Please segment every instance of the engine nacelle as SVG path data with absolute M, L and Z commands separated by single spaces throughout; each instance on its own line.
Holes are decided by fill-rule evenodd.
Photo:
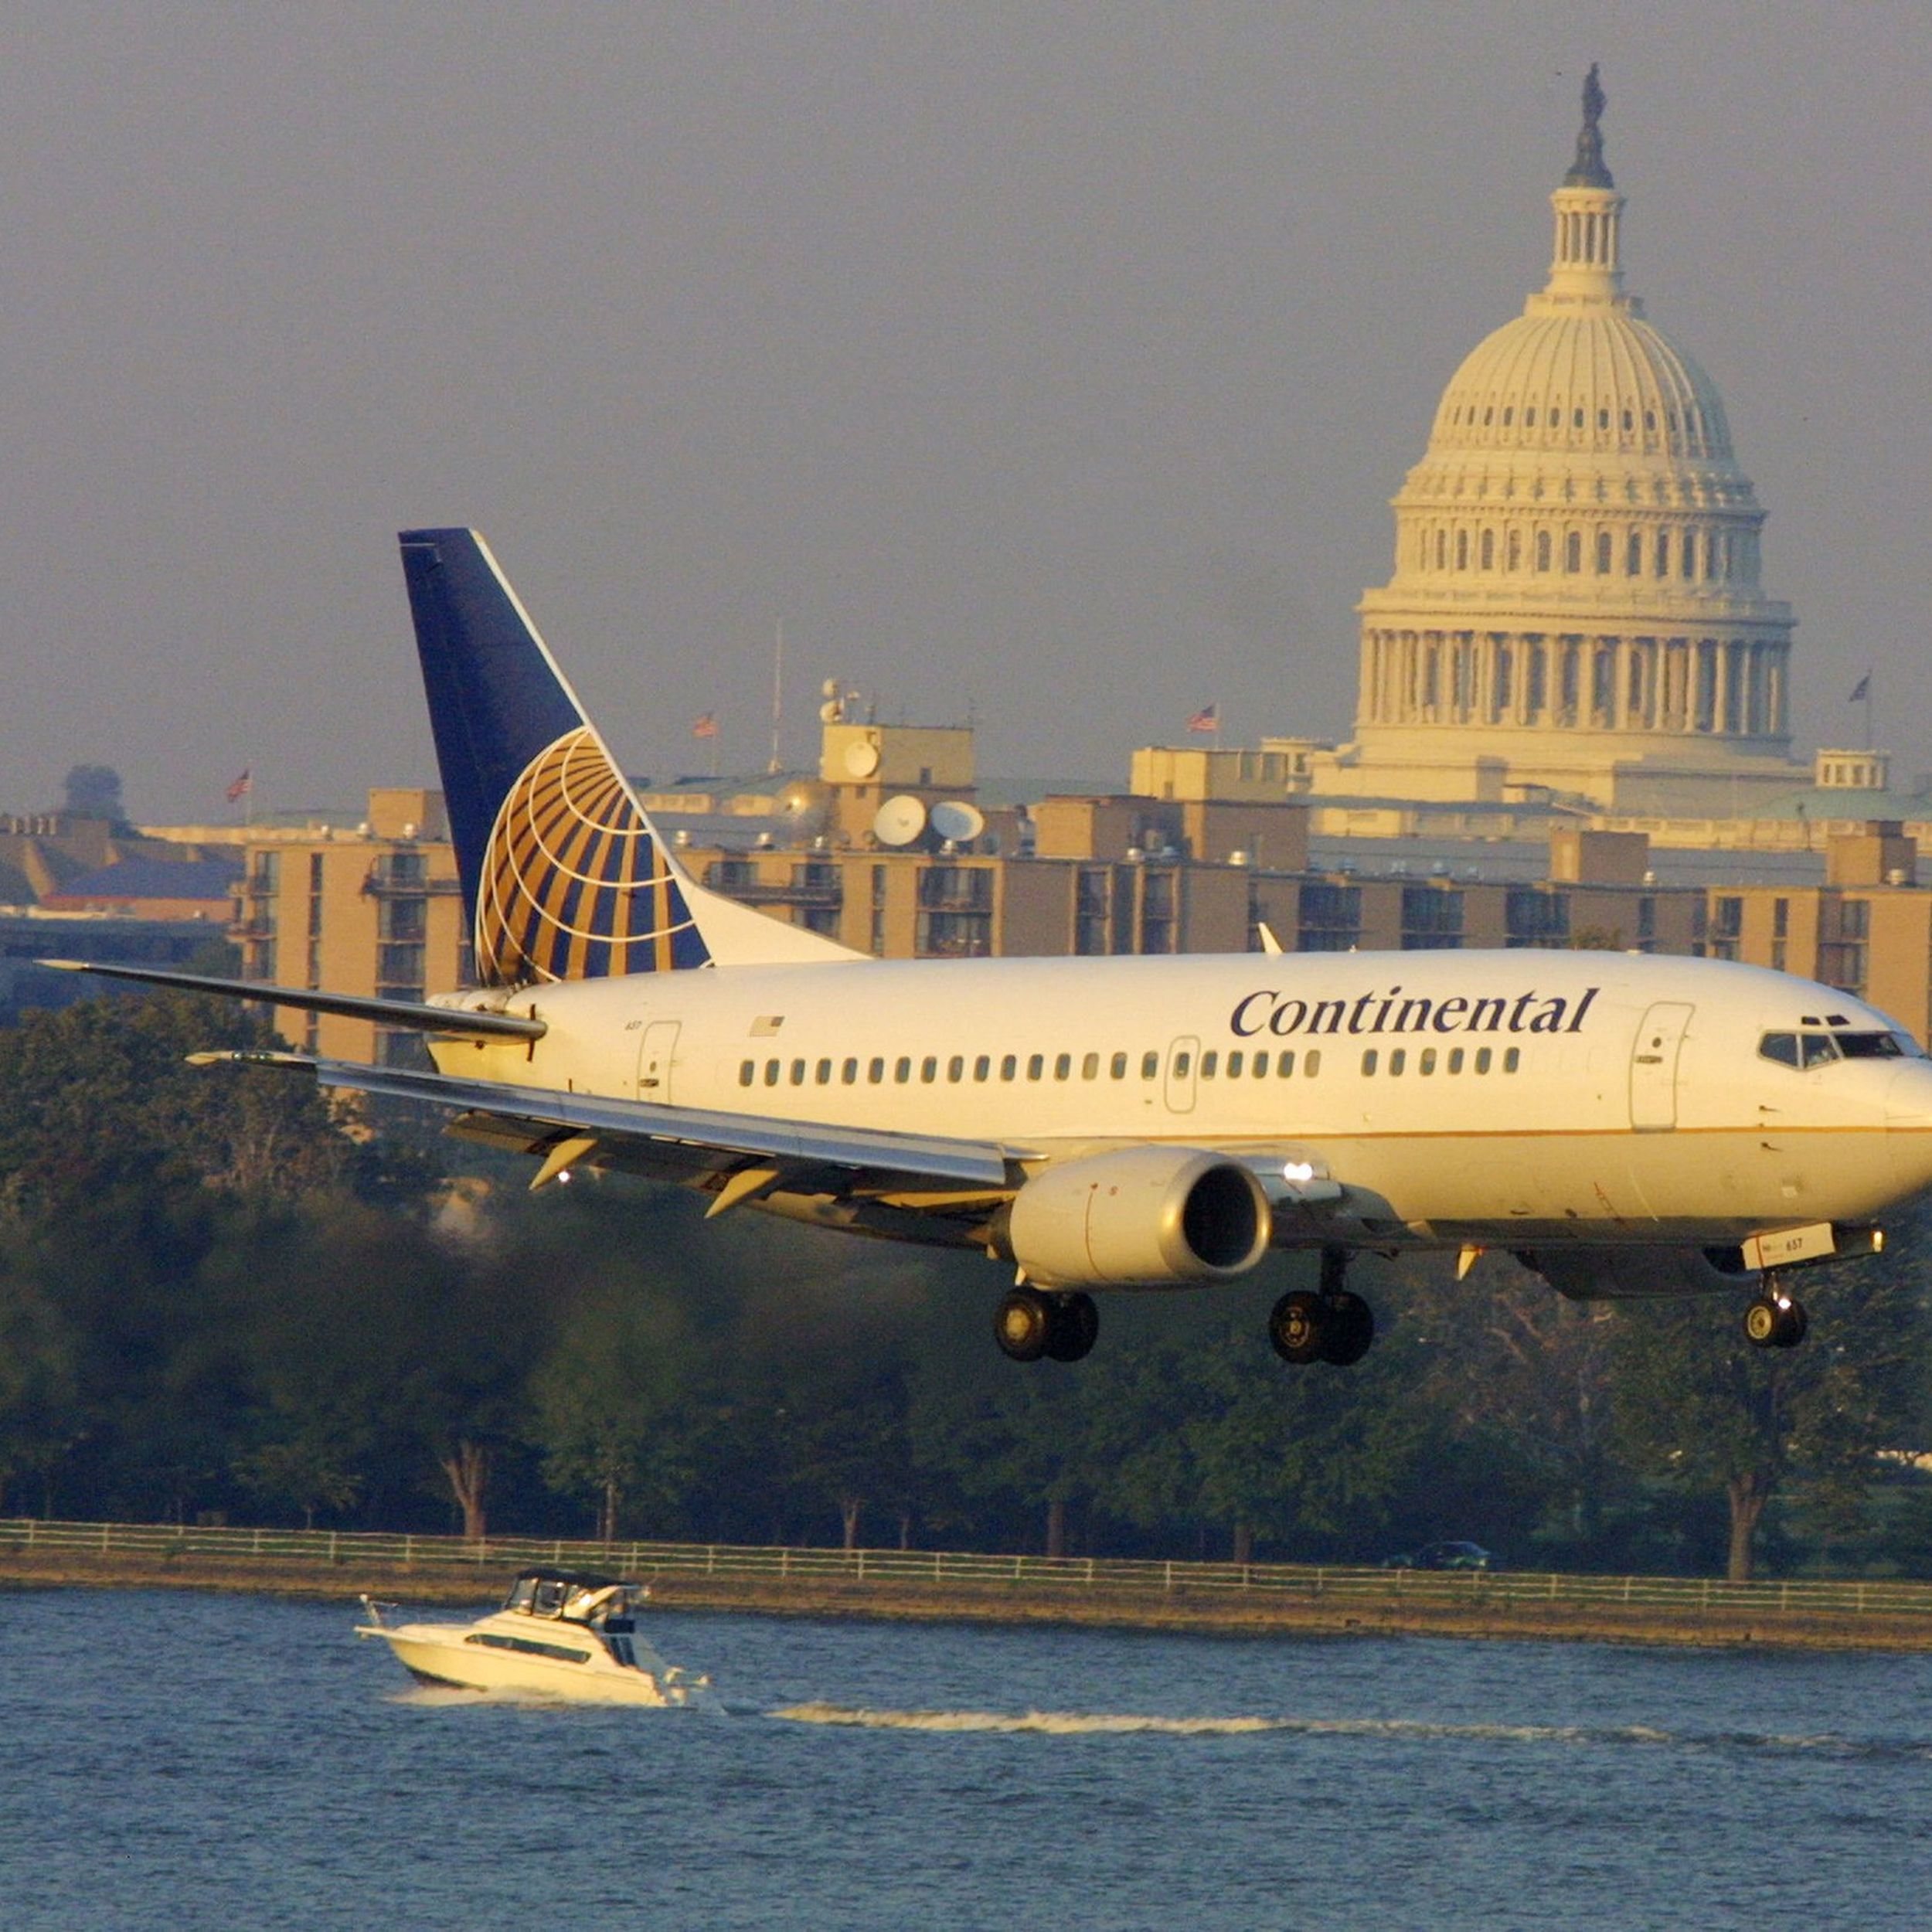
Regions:
M 1739 1249 L 1628 1246 L 1617 1248 L 1556 1248 L 1517 1252 L 1515 1259 L 1543 1277 L 1556 1291 L 1574 1300 L 1638 1298 L 1746 1292 L 1758 1285 L 1759 1274 L 1746 1266 Z
M 1271 1211 L 1259 1181 L 1247 1167 L 1196 1148 L 1151 1146 L 1117 1149 L 1049 1167 L 1028 1180 L 1012 1199 L 1007 1230 L 1013 1257 L 1032 1281 L 1047 1288 L 1107 1286 L 1169 1287 L 1232 1279 L 1253 1267 L 1267 1250 L 1272 1231 Z

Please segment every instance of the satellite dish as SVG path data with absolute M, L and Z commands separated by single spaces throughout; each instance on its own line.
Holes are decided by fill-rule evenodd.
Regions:
M 898 794 L 884 801 L 874 818 L 874 832 L 883 845 L 896 848 L 908 845 L 920 836 L 927 825 L 927 812 L 920 800 L 910 794 Z
M 877 745 L 867 739 L 854 741 L 846 750 L 844 763 L 852 777 L 862 779 L 871 776 L 879 769 L 880 754 Z
M 944 800 L 934 804 L 930 818 L 934 831 L 942 840 L 955 844 L 969 843 L 985 830 L 985 821 L 982 814 L 974 805 L 961 801 Z

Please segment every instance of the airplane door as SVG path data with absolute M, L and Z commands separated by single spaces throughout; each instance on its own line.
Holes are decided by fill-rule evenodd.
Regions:
M 1166 1057 L 1165 1094 L 1168 1110 L 1178 1113 L 1192 1112 L 1195 1102 L 1196 1070 L 1199 1056 L 1199 1042 L 1194 1036 L 1176 1039 L 1171 1045 Z
M 662 1021 L 649 1023 L 644 1030 L 640 1044 L 637 1087 L 639 1099 L 668 1104 L 672 1099 L 672 1073 L 679 1023 L 675 1021 Z
M 1676 1125 L 1676 1074 L 1680 1049 L 1694 1007 L 1682 1002 L 1658 1002 L 1647 1009 L 1634 1039 L 1630 1077 L 1631 1126 L 1636 1131 L 1668 1131 Z

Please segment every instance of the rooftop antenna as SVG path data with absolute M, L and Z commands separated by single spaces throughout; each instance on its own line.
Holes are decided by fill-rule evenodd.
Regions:
M 783 628 L 781 620 L 777 623 L 775 637 L 771 755 L 768 768 L 770 773 L 777 774 L 783 770 L 781 743 L 782 719 Z

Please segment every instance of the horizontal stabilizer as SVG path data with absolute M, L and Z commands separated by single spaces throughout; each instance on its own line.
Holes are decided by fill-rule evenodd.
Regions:
M 81 972 L 342 1017 L 368 1019 L 386 1026 L 459 1037 L 532 1040 L 541 1038 L 548 1029 L 542 1020 L 499 1013 L 458 1009 L 421 1003 L 335 993 L 182 973 L 155 968 L 46 958 L 36 963 L 49 968 Z

